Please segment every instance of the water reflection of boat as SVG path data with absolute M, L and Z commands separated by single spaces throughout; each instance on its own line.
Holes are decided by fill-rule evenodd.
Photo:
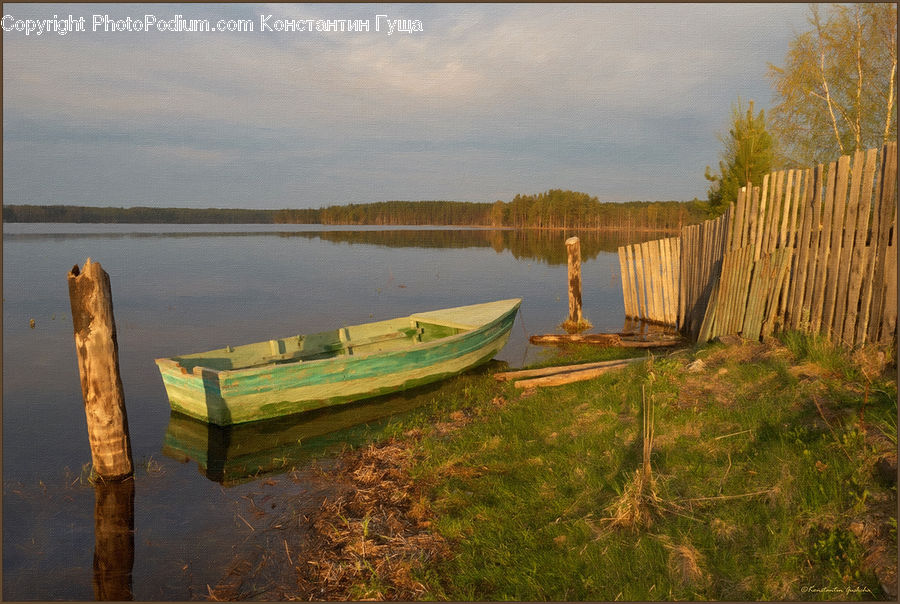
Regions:
M 270 420 L 224 427 L 206 423 L 175 412 L 171 413 L 163 449 L 164 455 L 182 462 L 195 461 L 200 472 L 211 480 L 229 486 L 252 480 L 264 475 L 287 472 L 316 456 L 363 438 L 371 423 L 425 405 L 434 399 L 438 391 L 457 386 L 455 381 L 445 385 L 432 385 L 369 400 Z
M 506 344 L 521 299 L 510 299 L 493 302 L 418 313 L 402 318 L 340 328 L 336 330 L 269 341 L 156 360 L 173 410 L 218 425 L 228 425 L 263 420 L 386 394 L 441 380 L 487 362 Z

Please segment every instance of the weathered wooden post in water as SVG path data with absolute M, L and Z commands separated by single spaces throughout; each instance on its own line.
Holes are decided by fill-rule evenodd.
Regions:
M 67 275 L 75 341 L 93 465 L 93 474 L 104 480 L 117 480 L 132 476 L 133 467 L 123 390 L 119 369 L 116 333 L 109 277 L 99 264 L 88 258 L 81 272 L 76 264 Z
M 572 333 L 584 330 L 592 326 L 583 316 L 582 307 L 581 265 L 580 246 L 580 241 L 578 237 L 571 237 L 565 241 L 568 257 L 568 280 L 569 314 L 568 319 L 561 325 L 567 332 Z

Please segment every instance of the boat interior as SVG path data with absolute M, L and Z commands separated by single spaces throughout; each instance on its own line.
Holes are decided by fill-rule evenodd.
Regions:
M 475 326 L 440 320 L 433 317 L 418 317 L 414 316 L 353 326 L 313 334 L 293 336 L 238 346 L 232 346 L 200 353 L 178 356 L 171 359 L 180 365 L 183 371 L 193 372 L 195 366 L 215 370 L 235 370 L 275 364 L 305 362 L 351 355 L 365 355 L 406 349 L 417 343 L 425 343 L 445 338 L 471 329 Z

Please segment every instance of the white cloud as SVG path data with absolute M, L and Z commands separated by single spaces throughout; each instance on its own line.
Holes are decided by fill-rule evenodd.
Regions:
M 434 181 L 446 182 L 443 198 L 463 197 L 458 177 L 440 167 L 467 164 L 467 191 L 490 187 L 477 197 L 492 200 L 508 166 L 528 165 L 516 178 L 532 173 L 566 173 L 571 181 L 594 182 L 588 173 L 626 171 L 614 162 L 646 155 L 661 163 L 680 141 L 684 161 L 698 162 L 695 179 L 682 178 L 676 197 L 704 194 L 702 171 L 718 154 L 715 130 L 724 128 L 731 102 L 742 96 L 765 106 L 770 94 L 764 75 L 766 61 L 779 61 L 795 27 L 802 27 L 805 7 L 796 5 L 670 5 L 586 4 L 564 5 L 233 5 L 5 6 L 6 13 L 36 15 L 105 12 L 215 18 L 272 14 L 276 17 L 374 19 L 376 14 L 422 19 L 424 32 L 416 34 L 373 32 L 213 34 L 90 34 L 34 38 L 4 34 L 4 129 L 30 141 L 22 148 L 31 154 L 52 153 L 39 141 L 62 131 L 85 146 L 111 144 L 97 133 L 119 136 L 119 144 L 154 151 L 149 162 L 182 161 L 205 168 L 194 177 L 213 176 L 237 157 L 261 167 L 274 153 L 309 170 L 326 170 L 347 182 L 347 190 L 370 191 L 369 185 L 352 185 L 354 166 L 381 163 L 400 173 L 395 177 L 373 176 L 387 183 L 414 182 L 405 165 L 428 171 Z M 86 155 L 82 169 L 99 171 L 110 158 L 100 151 Z M 635 183 L 634 197 L 653 198 L 647 178 Z M 272 188 L 270 202 L 285 200 L 286 192 Z M 399 148 L 419 151 L 395 162 Z M 685 123 L 702 132 L 687 132 Z

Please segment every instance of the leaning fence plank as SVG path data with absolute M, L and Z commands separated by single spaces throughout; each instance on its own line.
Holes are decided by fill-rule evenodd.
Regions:
M 633 245 L 634 260 L 634 264 L 636 272 L 636 281 L 638 293 L 639 309 L 641 319 L 646 320 L 648 317 L 648 306 L 646 288 L 646 282 L 644 277 L 642 247 L 638 244 Z
M 789 170 L 787 173 L 784 197 L 782 206 L 783 210 L 782 215 L 781 224 L 779 229 L 775 247 L 786 247 L 788 244 L 788 231 L 793 199 L 793 191 L 795 187 L 794 181 L 795 177 L 795 170 Z M 799 182 L 799 170 L 796 174 L 797 181 Z
M 877 244 L 881 210 L 882 193 L 885 185 L 884 180 L 887 168 L 888 158 L 885 153 L 886 147 L 883 147 L 879 157 L 880 166 L 877 170 L 878 182 L 874 187 L 875 191 L 870 216 L 870 222 L 868 232 L 868 243 L 866 259 L 866 264 L 863 270 L 862 289 L 860 297 L 860 308 L 854 340 L 854 345 L 861 345 L 867 342 L 869 321 L 871 312 L 874 273 L 877 260 Z
M 754 257 L 756 254 L 756 234 L 759 222 L 760 208 L 760 187 L 753 187 L 751 193 L 751 203 L 748 216 L 749 220 L 748 239 L 748 244 L 754 246 Z
M 809 246 L 807 254 L 806 274 L 803 299 L 801 306 L 801 321 L 804 331 L 808 331 L 812 313 L 813 296 L 815 283 L 821 226 L 822 206 L 822 194 L 825 187 L 826 172 L 823 165 L 819 164 L 814 173 L 814 179 L 812 197 L 810 201 L 812 211 L 811 218 Z
M 824 305 L 825 283 L 827 272 L 830 241 L 830 231 L 834 206 L 834 195 L 837 172 L 837 163 L 831 162 L 826 179 L 825 200 L 820 231 L 813 295 L 810 307 L 811 311 L 810 327 L 813 333 L 819 332 L 822 324 L 822 318 Z
M 763 179 L 762 187 L 758 205 L 753 213 L 756 214 L 754 225 L 753 243 L 755 247 L 754 256 L 754 260 L 758 260 L 761 254 L 766 221 L 766 214 L 768 206 L 768 202 L 770 179 L 770 175 L 766 174 Z
M 876 261 L 873 282 L 873 293 L 869 329 L 867 339 L 872 342 L 877 342 L 881 340 L 880 330 L 884 309 L 884 288 L 886 284 L 885 275 L 887 262 L 885 258 L 889 241 L 890 232 L 894 225 L 894 220 L 896 204 L 896 144 L 885 145 L 884 158 L 885 170 L 883 179 L 882 198 L 879 210 L 878 247 L 876 253 Z
M 641 318 L 642 314 L 639 298 L 639 285 L 637 279 L 636 257 L 634 251 L 635 245 L 630 245 L 626 247 L 626 258 L 628 262 L 629 274 L 631 289 L 632 308 L 635 318 Z
M 773 332 L 775 328 L 777 319 L 778 299 L 779 293 L 781 292 L 783 283 L 787 276 L 792 252 L 791 248 L 780 248 L 772 252 L 773 262 L 774 265 L 772 269 L 774 277 L 769 290 L 767 292 L 765 306 L 766 309 L 762 323 L 762 330 L 761 335 L 764 337 L 770 336 Z
M 829 248 L 827 274 L 825 281 L 825 293 L 821 331 L 832 340 L 835 331 L 833 326 L 834 312 L 838 295 L 837 287 L 842 251 L 842 243 L 846 205 L 848 178 L 850 166 L 850 156 L 842 156 L 838 162 L 838 168 L 833 197 L 833 205 L 832 222 L 829 237 Z
M 841 247 L 841 256 L 837 263 L 838 271 L 836 278 L 836 286 L 834 316 L 832 324 L 833 340 L 840 343 L 843 339 L 844 327 L 849 289 L 849 281 L 855 237 L 857 230 L 860 188 L 862 183 L 863 167 L 865 159 L 865 151 L 859 150 L 854 155 L 850 181 L 850 186 L 845 216 L 845 225 Z
M 684 264 L 683 260 L 680 256 L 683 252 L 685 245 L 685 230 L 682 228 L 679 240 L 679 269 L 678 273 L 679 277 L 679 297 L 678 326 L 679 330 L 685 329 L 685 310 L 687 302 L 686 289 L 686 276 L 684 270 Z
M 780 215 L 783 203 L 784 172 L 780 171 L 775 174 L 770 204 L 770 211 L 767 220 L 766 239 L 763 246 L 764 253 L 771 253 L 774 249 L 776 244 L 778 227 L 780 222 Z
M 683 333 L 687 333 L 690 329 L 690 311 L 693 301 L 692 291 L 693 275 L 693 270 L 696 264 L 692 254 L 692 226 L 683 228 L 681 234 L 680 286 L 681 290 L 680 309 L 680 329 Z
M 747 192 L 750 185 L 739 188 L 735 216 L 733 221 L 734 225 L 732 231 L 732 236 L 729 245 L 729 249 L 739 249 L 742 245 L 742 234 L 744 226 L 744 214 L 748 196 Z
M 625 255 L 625 246 L 619 246 L 617 251 L 620 267 L 620 278 L 623 295 L 623 305 L 626 318 L 632 318 L 633 316 L 630 305 L 630 288 L 628 282 L 628 278 L 627 263 Z
M 896 336 L 897 308 L 897 256 L 896 245 L 891 245 L 886 248 L 887 252 L 885 256 L 885 281 L 884 288 L 885 296 L 880 338 L 879 341 L 883 342 L 887 341 Z M 893 221 L 896 226 L 896 207 Z M 896 235 L 894 235 L 894 243 L 896 243 Z
M 765 281 L 767 277 L 768 256 L 762 256 L 760 259 L 755 261 L 749 289 L 747 308 L 742 328 L 742 334 L 744 338 L 755 340 L 759 338 L 759 334 L 761 327 L 758 315 L 759 302 L 766 287 Z
M 650 254 L 649 246 L 644 242 L 639 245 L 641 260 L 642 258 L 643 278 L 647 302 L 646 320 L 651 321 L 655 321 L 655 298 L 653 288 L 653 279 L 652 275 L 653 269 L 653 263 Z
M 850 277 L 848 286 L 846 316 L 843 329 L 842 340 L 846 345 L 853 346 L 855 342 L 856 326 L 858 320 L 863 278 L 867 271 L 869 250 L 867 243 L 867 235 L 869 223 L 876 166 L 878 159 L 877 149 L 870 149 L 866 154 L 866 159 L 859 198 L 859 204 L 857 212 L 856 231 L 850 262 Z
M 662 273 L 664 300 L 664 313 L 665 323 L 670 325 L 675 322 L 673 317 L 672 308 L 672 298 L 671 267 L 672 261 L 671 254 L 671 250 L 668 244 L 669 238 L 659 239 L 660 254 L 662 266 Z
M 672 237 L 670 240 L 670 252 L 672 260 L 671 275 L 673 298 L 673 314 L 675 325 L 677 326 L 679 307 L 678 293 L 679 289 L 680 261 L 680 237 Z
M 808 259 L 809 242 L 812 218 L 811 202 L 813 193 L 811 182 L 813 178 L 813 170 L 807 168 L 805 172 L 803 193 L 798 203 L 798 229 L 795 239 L 796 250 L 794 255 L 793 266 L 788 305 L 788 326 L 793 329 L 799 329 L 805 287 L 806 271 Z
M 732 303 L 733 308 L 732 315 L 732 323 L 730 327 L 730 333 L 737 333 L 741 331 L 746 312 L 753 266 L 752 258 L 753 254 L 753 249 L 749 245 L 740 250 L 740 255 L 738 260 L 739 270 L 737 286 L 736 292 L 737 294 Z
M 793 179 L 789 178 L 789 186 L 785 196 L 787 205 L 785 209 L 783 227 L 780 246 L 794 249 L 791 258 L 791 263 L 787 277 L 784 281 L 781 293 L 778 314 L 783 329 L 787 327 L 790 313 L 789 300 L 793 280 L 796 274 L 796 263 L 799 255 L 796 250 L 797 222 L 801 197 L 801 191 L 803 170 L 790 171 L 788 175 L 793 175 Z
M 713 285 L 709 298 L 709 303 L 699 330 L 697 338 L 697 343 L 703 343 L 707 342 L 713 338 L 713 326 L 715 322 L 717 301 L 720 288 L 719 281 Z
M 668 238 L 663 238 L 658 241 L 660 251 L 660 255 L 662 267 L 662 274 L 664 301 L 664 311 L 665 323 L 670 325 L 674 323 L 671 311 L 671 301 L 672 297 L 670 271 L 671 273 L 671 260 L 670 249 L 668 245 Z

